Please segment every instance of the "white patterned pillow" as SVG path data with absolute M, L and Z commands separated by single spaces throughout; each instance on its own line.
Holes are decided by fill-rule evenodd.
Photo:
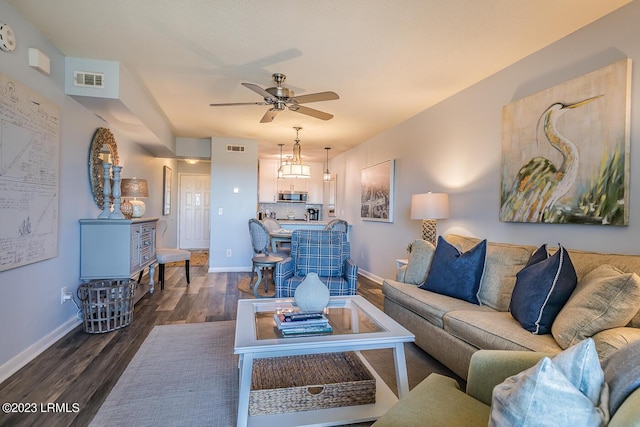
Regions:
M 493 389 L 493 393 L 489 426 L 517 426 L 522 427 L 571 425 L 584 427 L 606 425 L 609 419 L 608 401 L 609 393 L 592 339 L 588 339 L 551 358 L 546 357 L 533 367 L 507 379 Z

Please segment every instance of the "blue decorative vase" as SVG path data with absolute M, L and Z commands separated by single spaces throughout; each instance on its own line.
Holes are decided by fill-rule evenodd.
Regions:
M 330 297 L 330 292 L 327 286 L 321 281 L 316 273 L 310 272 L 296 289 L 294 293 L 295 302 L 302 312 L 321 312 L 328 305 Z

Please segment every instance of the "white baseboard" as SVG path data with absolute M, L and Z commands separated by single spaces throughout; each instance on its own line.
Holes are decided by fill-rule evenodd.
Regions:
M 42 338 L 11 359 L 0 367 L 0 383 L 4 381 L 44 351 L 56 342 L 81 324 L 81 320 L 74 316 L 47 335 Z
M 375 282 L 381 286 L 384 279 L 369 272 L 365 270 L 358 268 L 358 273 L 366 278 Z

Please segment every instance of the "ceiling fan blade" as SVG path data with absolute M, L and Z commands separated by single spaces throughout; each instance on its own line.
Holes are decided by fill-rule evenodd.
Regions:
M 272 94 L 268 92 L 264 89 L 257 85 L 250 83 L 240 83 L 244 86 L 259 94 L 261 96 L 266 99 L 272 99 L 274 98 Z
M 325 92 L 321 92 L 317 93 L 298 96 L 294 97 L 295 102 L 299 104 L 306 103 L 324 101 L 339 99 L 339 97 L 336 93 L 329 91 Z
M 260 122 L 261 123 L 268 123 L 272 122 L 280 110 L 279 110 L 272 108 L 265 113 Z
M 289 107 L 290 111 L 292 111 L 303 114 L 307 115 L 323 120 L 328 120 L 334 117 L 331 114 L 314 109 L 307 107 L 299 105 L 294 105 Z
M 268 105 L 267 103 L 263 102 L 245 102 L 243 103 L 213 103 L 208 105 L 213 106 L 233 106 L 252 105 Z

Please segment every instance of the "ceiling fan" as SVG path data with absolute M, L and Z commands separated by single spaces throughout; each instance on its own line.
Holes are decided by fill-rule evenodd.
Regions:
M 276 86 L 264 89 L 255 84 L 249 83 L 242 83 L 242 85 L 257 93 L 263 97 L 264 101 L 260 102 L 228 103 L 210 104 L 210 106 L 227 106 L 250 105 L 270 105 L 271 107 L 264 115 L 260 122 L 263 123 L 268 123 L 273 121 L 277 114 L 287 108 L 291 111 L 314 117 L 323 120 L 330 120 L 334 115 L 307 107 L 299 104 L 339 99 L 339 97 L 336 93 L 329 91 L 298 96 L 294 96 L 294 92 L 290 89 L 283 87 L 282 84 L 286 78 L 285 74 L 275 73 L 272 76 Z

